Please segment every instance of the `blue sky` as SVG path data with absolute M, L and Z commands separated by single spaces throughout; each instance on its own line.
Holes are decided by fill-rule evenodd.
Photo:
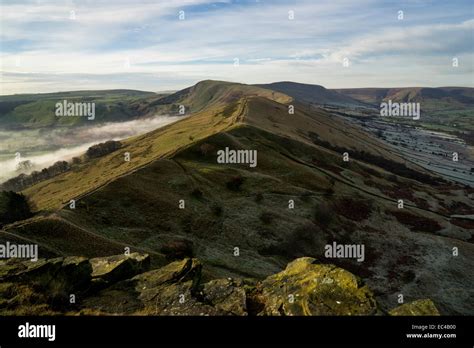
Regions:
M 388 1 L 358 0 L 303 0 L 299 1 L 237 0 L 219 1 L 197 0 L 139 1 L 48 0 L 14 1 L 1 0 L 0 48 L 1 94 L 87 89 L 126 88 L 156 91 L 181 89 L 204 79 L 214 79 L 250 83 L 262 83 L 286 80 L 323 85 L 328 88 L 430 86 L 474 86 L 474 2 L 470 0 L 433 1 L 425 0 Z M 453 66 L 453 59 L 457 59 L 458 67 Z

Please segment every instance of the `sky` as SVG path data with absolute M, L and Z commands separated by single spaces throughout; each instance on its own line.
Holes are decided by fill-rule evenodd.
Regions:
M 133 0 L 60 0 L 56 1 L 38 0 L 0 0 L 0 94 L 35 93 L 75 90 L 120 88 L 153 91 L 167 91 L 181 89 L 206 79 L 222 80 L 253 84 L 281 81 L 291 81 L 323 85 L 327 88 L 439 86 L 474 86 L 474 0 L 410 0 L 402 1 L 380 0 L 296 0 L 292 1 L 268 0 Z

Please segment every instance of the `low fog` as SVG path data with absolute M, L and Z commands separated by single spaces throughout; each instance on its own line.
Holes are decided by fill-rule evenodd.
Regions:
M 182 117 L 158 116 L 152 118 L 116 123 L 107 123 L 99 125 L 70 128 L 57 128 L 50 130 L 42 130 L 0 131 L 0 183 L 22 173 L 27 174 L 35 170 L 40 170 L 62 160 L 68 161 L 74 157 L 82 154 L 92 145 L 109 140 L 118 140 L 145 133 L 182 119 Z M 14 155 L 20 152 L 20 161 L 30 160 L 34 166 L 28 171 L 17 171 L 18 160 Z

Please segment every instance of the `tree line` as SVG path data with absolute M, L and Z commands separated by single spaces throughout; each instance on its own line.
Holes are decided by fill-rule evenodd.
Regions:
M 73 158 L 71 163 L 64 161 L 57 161 L 52 165 L 39 171 L 34 171 L 29 174 L 22 173 L 19 175 L 6 181 L 0 185 L 0 191 L 13 191 L 18 192 L 23 190 L 30 186 L 54 177 L 70 170 L 73 165 L 77 165 L 81 163 L 81 159 L 78 157 Z M 122 146 L 121 142 L 113 140 L 94 145 L 88 148 L 86 152 L 86 158 L 90 159 L 100 157 L 117 150 Z M 26 170 L 26 165 L 22 165 L 20 170 Z M 26 163 L 30 161 L 22 161 Z M 31 169 L 31 166 L 27 167 Z

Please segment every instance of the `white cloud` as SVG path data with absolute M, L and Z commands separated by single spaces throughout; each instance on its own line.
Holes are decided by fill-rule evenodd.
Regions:
M 369 1 L 323 1 L 316 4 L 309 0 L 287 3 L 260 2 L 253 5 L 225 5 L 208 12 L 187 10 L 186 4 L 201 5 L 211 3 L 205 0 L 189 1 L 145 1 L 138 3 L 127 1 L 110 2 L 100 1 L 63 2 L 59 3 L 47 2 L 41 5 L 1 5 L 6 14 L 2 16 L 2 42 L 10 49 L 2 50 L 1 69 L 4 73 L 2 93 L 62 90 L 82 88 L 89 82 L 88 88 L 132 88 L 153 90 L 182 88 L 198 79 L 215 78 L 245 82 L 265 82 L 285 79 L 332 86 L 349 87 L 367 83 L 360 75 L 352 80 L 352 74 L 366 74 L 377 85 L 389 85 L 391 81 L 385 72 L 388 62 L 398 69 L 398 74 L 405 74 L 416 58 L 422 55 L 426 58 L 418 68 L 419 73 L 430 71 L 424 78 L 429 86 L 434 71 L 439 71 L 438 79 L 445 78 L 446 84 L 473 85 L 468 76 L 463 76 L 472 61 L 472 40 L 473 20 L 459 19 L 463 9 L 454 8 L 446 12 L 446 23 L 429 22 L 430 12 L 418 9 L 420 24 L 414 20 L 414 9 L 407 12 L 409 20 L 402 23 L 396 20 L 396 8 Z M 440 62 L 450 62 L 453 55 L 462 56 L 464 64 L 454 73 L 445 70 Z M 180 8 L 186 8 L 186 19 L 179 22 L 177 15 Z M 352 61 L 349 68 L 342 69 L 342 60 L 346 56 Z M 76 10 L 76 21 L 67 18 L 71 7 Z M 237 69 L 233 67 L 233 57 L 239 58 L 241 65 Z M 403 75 L 406 85 L 411 83 L 413 75 Z M 289 20 L 287 13 L 294 10 L 295 20 Z M 44 24 L 44 30 L 36 30 L 40 22 Z M 26 44 L 18 48 L 22 40 L 28 40 Z M 436 11 L 431 17 L 440 18 Z

